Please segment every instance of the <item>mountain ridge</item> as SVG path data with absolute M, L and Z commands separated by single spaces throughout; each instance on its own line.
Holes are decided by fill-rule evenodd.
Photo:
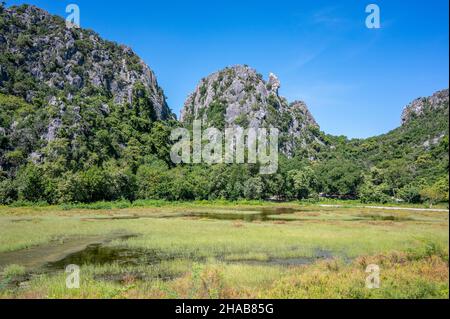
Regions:
M 402 125 L 404 125 L 410 121 L 414 117 L 421 116 L 427 111 L 435 109 L 444 108 L 446 104 L 448 109 L 449 99 L 449 88 L 437 91 L 428 97 L 424 97 L 418 98 L 413 101 L 404 108 L 401 119 L 402 119 Z
M 133 104 L 133 91 L 137 85 L 141 84 L 146 91 L 156 114 L 156 119 L 167 119 L 174 117 L 167 104 L 163 91 L 159 86 L 154 73 L 129 47 L 104 40 L 99 35 L 92 31 L 79 28 L 67 28 L 64 20 L 45 11 L 35 6 L 27 5 L 4 8 L 2 14 L 3 27 L 0 36 L 0 47 L 6 57 L 1 61 L 0 74 L 0 85 L 2 93 L 23 96 L 28 103 L 37 98 L 44 98 L 47 102 L 55 98 L 64 98 L 71 100 L 74 95 L 85 90 L 92 90 L 96 93 L 111 97 L 116 104 Z M 48 91 L 47 96 L 37 96 L 44 90 Z M 65 93 L 62 97 L 61 92 Z
M 431 96 L 413 101 L 403 111 L 403 125 L 387 133 L 367 139 L 349 139 L 345 137 L 328 135 L 322 131 L 305 103 L 301 101 L 289 102 L 278 93 L 282 83 L 273 72 L 266 79 L 254 69 L 240 65 L 229 67 L 204 77 L 186 101 L 180 121 L 176 121 L 167 104 L 153 72 L 130 49 L 101 39 L 93 31 L 67 29 L 64 20 L 29 6 L 5 9 L 0 6 L 0 204 L 8 204 L 17 200 L 59 203 L 128 199 L 202 200 L 209 199 L 317 199 L 319 194 L 379 202 L 402 200 L 410 202 L 424 201 L 437 194 L 448 201 L 448 159 L 448 88 Z M 260 177 L 257 165 L 174 165 L 169 154 L 173 143 L 170 138 L 172 129 L 190 125 L 196 119 L 220 129 L 231 126 L 254 127 L 274 127 L 280 129 L 279 169 L 274 175 Z

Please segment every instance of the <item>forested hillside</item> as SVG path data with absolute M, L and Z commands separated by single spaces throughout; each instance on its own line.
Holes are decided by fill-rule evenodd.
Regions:
M 393 198 L 400 199 L 410 202 L 416 202 L 433 197 L 433 201 L 448 200 L 448 168 L 449 163 L 448 148 L 449 124 L 448 120 L 449 112 L 449 89 L 435 93 L 432 97 L 418 99 L 425 101 L 420 113 L 405 119 L 402 126 L 386 134 L 368 139 L 348 141 L 344 138 L 330 137 L 335 145 L 334 151 L 325 155 L 323 160 L 328 163 L 336 160 L 342 162 L 350 162 L 362 170 L 359 188 L 355 188 L 357 195 L 366 201 L 389 201 Z M 410 112 L 416 105 L 417 100 L 405 108 L 404 114 L 413 114 Z M 322 173 L 327 174 L 328 169 L 324 169 Z M 434 99 L 438 94 L 442 99 Z
M 131 199 L 134 193 L 127 188 L 132 188 L 134 176 L 146 153 L 168 160 L 167 143 L 166 139 L 170 131 L 167 127 L 175 118 L 167 105 L 162 89 L 158 86 L 155 75 L 131 49 L 102 39 L 92 31 L 66 27 L 64 20 L 35 7 L 25 5 L 20 7 L 0 8 L 0 155 L 1 202 L 7 203 L 17 199 L 36 201 L 81 201 L 110 200 L 123 197 Z
M 253 70 L 247 67 L 228 68 L 204 79 L 186 102 L 181 122 L 176 121 L 167 104 L 153 72 L 128 48 L 103 40 L 92 31 L 66 28 L 63 20 L 31 6 L 5 8 L 0 5 L 0 204 L 9 204 L 15 201 L 47 202 L 52 203 L 147 199 L 185 200 L 204 199 L 316 199 L 320 196 L 358 198 L 366 202 L 406 201 L 411 203 L 448 201 L 448 89 L 431 97 L 417 100 L 405 109 L 402 126 L 392 132 L 368 139 L 354 140 L 326 135 L 321 130 L 303 102 L 290 103 L 278 96 L 279 81 L 272 75 L 267 82 Z M 279 125 L 282 130 L 282 152 L 278 173 L 268 176 L 260 175 L 258 165 L 174 165 L 170 160 L 170 133 L 172 128 L 190 124 L 193 119 L 201 119 L 207 124 L 252 126 L 257 125 Z

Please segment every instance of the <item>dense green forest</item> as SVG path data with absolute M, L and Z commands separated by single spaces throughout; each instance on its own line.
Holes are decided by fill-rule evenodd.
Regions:
M 156 108 L 150 97 L 151 92 L 139 81 L 133 84 L 132 103 L 116 103 L 111 92 L 86 84 L 79 88 L 64 84 L 57 90 L 31 76 L 24 64 L 22 51 L 29 57 L 37 55 L 29 41 L 37 34 L 46 32 L 39 25 L 25 30 L 13 45 L 21 49 L 12 54 L 2 43 L 2 35 L 11 32 L 11 22 L 0 5 L 0 106 L 0 204 L 10 204 L 16 201 L 59 203 L 147 199 L 188 200 L 229 199 L 273 199 L 284 200 L 307 199 L 315 200 L 322 196 L 359 199 L 364 202 L 380 202 L 403 201 L 411 203 L 428 202 L 448 202 L 448 104 L 441 108 L 430 108 L 423 114 L 412 119 L 399 128 L 384 135 L 367 139 L 350 140 L 317 132 L 325 142 L 314 159 L 298 150 L 292 159 L 281 155 L 278 173 L 270 176 L 259 175 L 258 165 L 174 165 L 170 160 L 170 131 L 181 124 L 172 117 L 158 118 Z M 81 57 L 90 53 L 92 43 L 87 36 L 73 35 L 79 38 L 75 44 Z M 80 63 L 72 68 L 83 78 L 92 66 Z M 57 65 L 57 57 L 46 65 L 48 72 L 55 72 L 64 67 Z M 129 55 L 129 70 L 140 68 L 133 55 Z M 110 51 L 120 54 L 115 44 L 104 42 Z M 52 103 L 50 97 L 56 97 L 56 102 Z M 18 20 L 14 24 L 20 25 L 22 21 Z
M 81 115 L 85 124 L 83 134 L 73 138 L 71 113 L 67 111 L 67 125 L 54 140 L 43 147 L 39 159 L 26 155 L 39 147 L 40 126 L 52 110 L 27 104 L 21 98 L 8 95 L 0 95 L 1 128 L 15 126 L 15 134 L 1 137 L 2 170 L 0 174 L 0 200 L 3 205 L 17 200 L 30 201 L 46 201 L 50 203 L 69 202 L 89 202 L 105 200 L 165 199 L 170 200 L 219 199 L 266 199 L 273 198 L 286 200 L 316 198 L 322 193 L 338 197 L 358 198 L 367 202 L 387 202 L 398 199 L 413 203 L 429 200 L 435 202 L 448 200 L 448 134 L 436 144 L 426 148 L 416 143 L 448 126 L 447 121 L 441 111 L 431 112 L 385 135 L 364 140 L 348 140 L 342 137 L 323 136 L 334 147 L 313 161 L 302 157 L 288 158 L 281 156 L 278 174 L 268 176 L 260 175 L 258 165 L 184 165 L 174 166 L 170 161 L 170 130 L 179 124 L 175 121 L 162 122 L 158 121 L 143 123 L 143 118 L 135 119 L 130 110 L 117 105 L 111 107 L 111 113 L 107 116 L 100 111 L 101 101 L 94 99 L 84 100 Z

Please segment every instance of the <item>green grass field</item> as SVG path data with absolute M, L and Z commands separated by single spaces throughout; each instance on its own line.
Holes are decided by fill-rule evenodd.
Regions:
M 0 298 L 449 298 L 448 278 L 449 214 L 445 211 L 421 211 L 372 208 L 361 208 L 354 204 L 341 207 L 324 207 L 312 204 L 302 205 L 297 203 L 283 204 L 252 202 L 179 203 L 147 202 L 147 206 L 115 203 L 98 203 L 93 205 L 14 207 L 0 207 Z M 67 289 L 64 268 L 69 262 L 81 266 L 79 289 Z M 366 268 L 370 263 L 380 266 L 380 289 L 366 288 Z

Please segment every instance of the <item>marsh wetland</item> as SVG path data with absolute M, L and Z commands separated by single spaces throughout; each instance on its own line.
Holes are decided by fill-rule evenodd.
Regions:
M 448 211 L 402 210 L 383 208 L 329 207 L 296 204 L 224 205 L 195 204 L 103 209 L 47 207 L 22 208 L 0 207 L 0 298 L 448 298 L 448 243 L 449 237 Z M 382 286 L 378 289 L 367 289 L 365 284 L 368 264 L 380 265 Z M 72 264 L 80 266 L 80 289 L 67 289 L 65 267 Z

